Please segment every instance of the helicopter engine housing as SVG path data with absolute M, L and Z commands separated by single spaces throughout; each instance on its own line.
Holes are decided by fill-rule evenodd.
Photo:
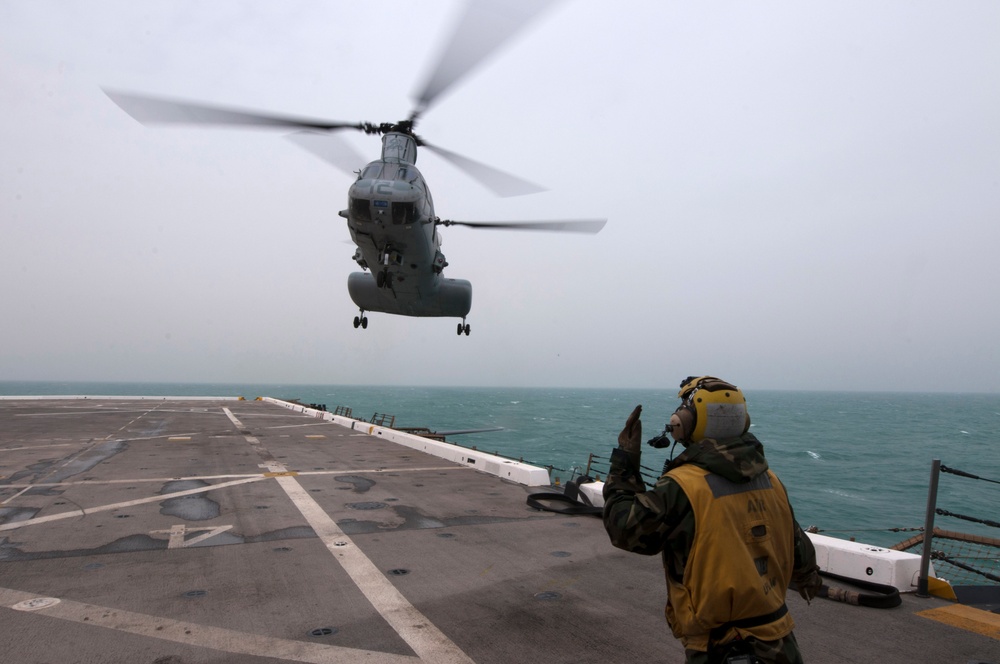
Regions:
M 454 317 L 465 318 L 471 309 L 472 301 L 472 285 L 468 280 L 438 277 L 431 292 L 421 292 L 419 297 L 399 298 L 389 289 L 379 287 L 375 277 L 370 273 L 354 272 L 348 276 L 348 292 L 353 302 L 364 311 L 379 312 L 418 317 Z

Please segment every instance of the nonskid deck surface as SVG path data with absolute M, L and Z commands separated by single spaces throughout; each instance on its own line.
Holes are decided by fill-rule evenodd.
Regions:
M 107 399 L 0 400 L 0 651 L 7 662 L 308 662 L 439 663 L 683 661 L 682 650 L 663 623 L 664 584 L 659 559 L 626 554 L 611 547 L 598 518 L 534 511 L 524 502 L 531 489 L 328 422 L 260 401 Z M 803 654 L 809 662 L 1000 662 L 1000 630 L 952 615 L 949 602 L 905 596 L 902 608 L 878 611 L 814 599 L 811 606 L 791 594 L 788 601 Z M 916 612 L 939 613 L 933 620 Z

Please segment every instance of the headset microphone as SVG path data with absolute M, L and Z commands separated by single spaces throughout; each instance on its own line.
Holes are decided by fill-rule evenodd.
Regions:
M 647 444 L 658 449 L 665 448 L 674 442 L 667 436 L 672 430 L 674 425 L 666 424 L 662 433 L 647 441 Z

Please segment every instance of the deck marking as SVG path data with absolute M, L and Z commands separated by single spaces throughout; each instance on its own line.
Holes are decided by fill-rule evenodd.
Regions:
M 243 435 L 265 462 L 261 466 L 267 468 L 314 531 L 376 611 L 413 650 L 423 662 L 430 664 L 475 664 L 468 656 L 404 597 L 389 580 L 336 524 L 333 520 L 299 483 L 297 479 L 251 434 Z M 222 408 L 236 427 L 245 431 L 244 426 L 228 408 Z
M 6 524 L 0 524 L 0 531 L 11 530 L 23 527 L 101 512 L 115 510 L 153 502 L 161 502 L 168 499 L 203 493 L 222 488 L 260 481 L 265 479 L 262 474 L 251 477 L 167 494 L 160 494 L 153 496 L 124 502 L 73 510 L 57 514 L 44 516 Z
M 196 647 L 201 647 L 228 653 L 318 664 L 335 664 L 344 662 L 359 661 L 374 664 L 415 664 L 416 659 L 412 656 L 349 648 L 266 636 L 223 628 L 208 626 L 79 602 L 62 598 L 50 598 L 7 588 L 0 588 L 0 605 L 5 609 L 14 609 L 15 605 L 22 605 L 21 612 L 30 606 L 33 613 L 90 626 L 96 626 Z
M 169 534 L 168 549 L 173 549 L 189 547 L 229 530 L 233 528 L 233 525 L 220 526 L 216 527 L 201 527 L 189 528 L 182 524 L 176 524 L 169 530 L 156 530 L 148 532 L 152 535 L 159 534 Z M 188 540 L 185 540 L 186 534 L 200 532 L 204 533 Z
M 154 478 L 114 479 L 104 480 L 85 480 L 55 483 L 36 483 L 32 484 L 20 483 L 7 484 L 3 488 L 46 488 L 114 484 L 157 483 L 184 480 L 203 480 L 264 478 L 262 473 L 243 473 L 239 474 L 181 476 Z M 294 471 L 299 475 L 351 475 L 359 473 L 396 473 L 476 470 L 470 466 L 453 466 L 442 466 L 395 468 L 394 467 L 340 470 Z
M 380 615 L 417 654 L 422 661 L 435 664 L 454 663 L 472 664 L 472 660 L 406 599 L 387 578 L 336 524 L 333 520 L 293 477 L 280 476 L 275 478 L 315 532 L 361 591 Z
M 4 501 L 0 502 L 0 505 L 4 505 L 13 500 L 19 497 L 33 487 L 30 484 L 14 495 Z
M 77 446 L 77 443 L 52 443 L 52 444 L 23 446 L 0 448 L 0 452 L 27 451 L 53 447 L 66 447 Z
M 1000 615 L 995 614 L 972 607 L 959 604 L 955 604 L 917 612 L 916 615 L 995 639 L 1000 641 Z
M 152 412 L 164 404 L 160 403 L 137 416 L 129 422 L 121 427 L 116 433 L 124 430 L 132 424 Z M 114 434 L 110 434 L 103 440 L 110 440 Z

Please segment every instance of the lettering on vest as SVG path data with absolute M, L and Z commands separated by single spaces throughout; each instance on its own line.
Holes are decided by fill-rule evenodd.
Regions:
M 763 499 L 750 498 L 748 501 L 747 513 L 762 513 L 766 512 L 766 507 Z

